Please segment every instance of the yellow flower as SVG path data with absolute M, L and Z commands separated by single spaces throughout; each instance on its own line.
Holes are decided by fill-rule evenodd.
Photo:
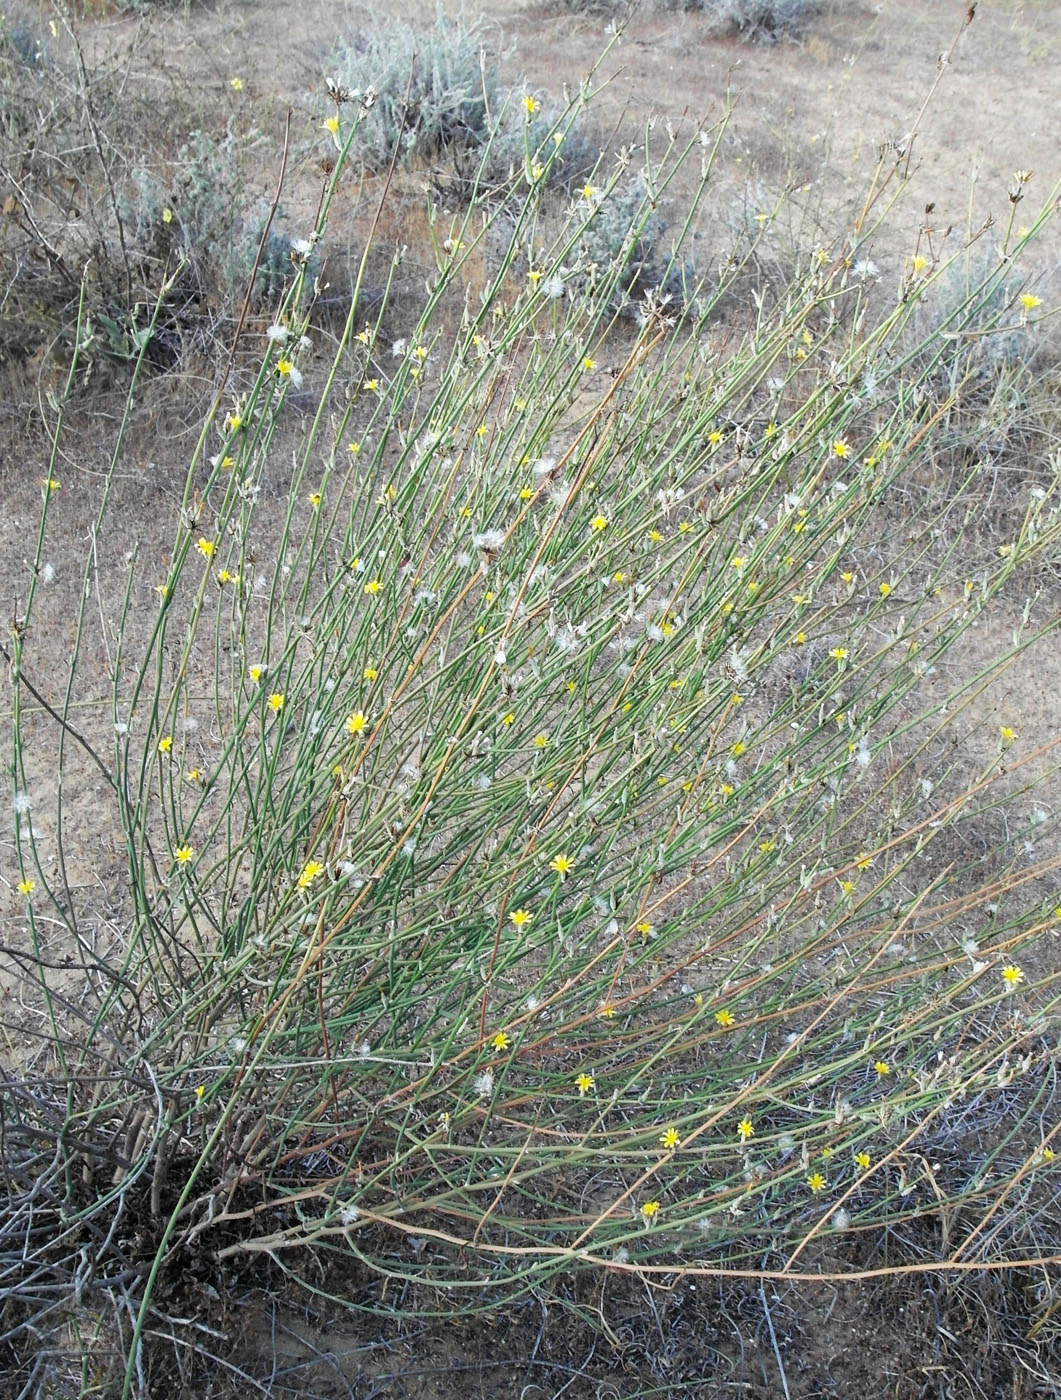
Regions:
M 167 225 L 173 221 L 173 212 L 170 208 L 166 207 L 162 211 L 162 222 Z
M 1005 743 L 1012 743 L 1018 736 L 1015 730 L 1011 727 L 1006 725 L 1001 725 L 1000 730 L 1001 739 Z
M 502 718 L 501 722 L 504 726 L 509 727 L 514 724 L 516 718 L 514 712 L 507 712 Z
M 1015 965 L 1007 965 L 1001 969 L 1001 975 L 1008 988 L 1013 989 L 1024 980 L 1024 974 L 1021 968 Z
M 333 137 L 337 137 L 340 129 L 340 122 L 337 115 L 332 115 L 322 123 L 322 129 L 326 129 Z
M 373 681 L 378 678 L 378 671 L 370 664 L 365 667 L 363 671 L 363 678 L 368 681 Z
M 830 650 L 830 656 L 839 661 L 847 659 L 849 655 L 849 649 L 838 646 Z
M 601 192 L 599 188 L 588 183 L 581 190 L 582 197 L 591 203 L 596 202 L 600 197 Z
M 534 916 L 531 912 L 524 908 L 519 908 L 510 914 L 510 920 L 517 929 L 521 929 L 533 921 Z
M 510 1038 L 505 1032 L 499 1031 L 492 1036 L 491 1044 L 496 1051 L 502 1051 L 510 1047 Z
M 314 860 L 309 860 L 303 868 L 298 877 L 297 884 L 300 889 L 307 889 L 320 874 L 324 871 L 325 867 L 321 862 Z
M 1053 1161 L 1057 1154 L 1048 1146 L 1043 1146 L 1041 1153 L 1042 1160 L 1048 1163 Z
M 158 742 L 157 748 L 159 753 L 167 754 L 171 752 L 173 740 L 171 735 L 165 735 Z
M 583 358 L 582 365 L 582 369 L 587 372 L 593 371 L 597 366 L 596 361 L 587 356 Z
M 1026 293 L 1021 295 L 1019 299 L 1022 307 L 1026 312 L 1035 309 L 1041 305 L 1041 298 L 1033 294 Z
M 548 744 L 548 737 L 543 731 L 534 737 L 533 742 L 534 746 L 540 749 L 544 749 Z
M 869 1168 L 871 1164 L 871 1157 L 866 1151 L 859 1151 L 854 1155 L 854 1159 L 855 1164 L 864 1170 Z
M 31 894 L 36 887 L 35 880 L 27 878 L 19 882 L 17 887 L 20 893 L 27 896 Z
M 274 713 L 278 713 L 283 709 L 285 701 L 285 694 L 278 692 L 273 692 L 268 698 L 268 706 Z
M 604 515 L 598 514 L 591 522 L 591 526 L 594 531 L 599 532 L 607 528 L 609 522 Z
M 196 548 L 201 555 L 206 559 L 210 559 L 214 553 L 216 546 L 214 542 L 204 537 L 200 537 L 196 544 Z
M 316 491 L 307 495 L 307 500 L 315 510 L 320 508 L 322 499 L 322 495 L 320 491 Z
M 192 858 L 194 854 L 193 848 L 190 845 L 186 844 L 177 848 L 174 852 L 174 857 L 177 863 L 181 865 L 188 863 Z
M 673 1127 L 669 1127 L 659 1136 L 659 1142 L 665 1149 L 670 1150 L 679 1145 L 681 1140 L 678 1131 Z
M 565 853 L 560 853 L 550 863 L 550 868 L 558 874 L 564 879 L 573 866 L 573 862 L 569 856 Z
M 735 1023 L 735 1018 L 732 1012 L 724 1008 L 716 1012 L 714 1018 L 719 1026 L 725 1029 L 732 1027 Z
M 371 595 L 377 595 L 380 591 L 382 585 L 380 579 L 372 579 L 363 586 L 363 593 Z
M 579 1091 L 580 1098 L 593 1090 L 595 1081 L 593 1076 L 583 1071 L 575 1078 L 575 1084 Z
M 658 1213 L 660 1209 L 660 1203 L 656 1200 L 652 1200 L 644 1203 L 640 1208 L 641 1213 L 646 1223 L 650 1222 Z
M 874 1063 L 873 1067 L 877 1075 L 882 1078 L 889 1075 L 892 1072 L 888 1063 L 878 1059 Z
M 851 447 L 847 442 L 841 439 L 836 439 L 832 445 L 832 452 L 838 458 L 845 459 L 851 455 Z
M 249 680 L 253 683 L 258 683 L 263 675 L 265 668 L 260 665 L 251 665 L 248 669 Z
M 189 782 L 202 783 L 204 780 L 204 775 L 201 769 L 194 767 L 187 770 L 186 777 Z
M 748 1141 L 754 1134 L 755 1129 L 750 1119 L 744 1117 L 737 1125 L 736 1131 L 742 1142 Z
M 527 116 L 531 116 L 540 109 L 540 104 L 532 94 L 524 94 L 521 100 L 523 108 Z
M 345 728 L 348 733 L 352 735 L 360 734 L 367 726 L 368 720 L 364 712 L 359 710 L 350 715 L 345 722 Z
M 352 440 L 347 446 L 347 450 L 351 455 L 356 456 L 360 454 L 361 450 L 361 443 Z
M 819 1172 L 813 1172 L 807 1179 L 807 1185 L 813 1193 L 819 1193 L 827 1184 L 825 1176 Z
M 602 1018 L 608 1020 L 614 1019 L 617 1011 L 609 1000 L 608 1002 L 602 1003 L 598 1011 L 598 1015 Z
M 879 584 L 879 591 L 881 596 L 885 598 L 889 596 L 892 591 L 892 584 L 886 581 Z
M 233 76 L 230 81 L 230 86 L 234 91 L 239 92 L 243 90 L 245 84 L 241 76 Z

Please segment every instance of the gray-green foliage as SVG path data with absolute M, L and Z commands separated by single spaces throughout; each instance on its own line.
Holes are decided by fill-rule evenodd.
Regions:
M 404 155 L 432 156 L 453 143 L 481 145 L 488 129 L 490 111 L 499 109 L 503 100 L 496 64 L 485 57 L 486 38 L 482 20 L 469 25 L 460 20 L 448 20 L 440 9 L 432 27 L 424 31 L 404 22 L 382 23 L 337 48 L 332 59 L 335 73 L 340 82 L 360 92 L 372 86 L 378 97 L 359 133 L 358 154 L 369 165 L 386 166 L 398 146 Z
M 686 0 L 685 8 L 703 11 L 715 28 L 722 32 L 737 33 L 746 38 L 770 39 L 795 36 L 817 7 L 816 0 Z
M 554 116 L 543 103 L 528 113 L 517 92 L 503 81 L 488 31 L 482 20 L 470 24 L 447 18 L 440 8 L 432 26 L 425 29 L 400 21 L 382 23 L 337 48 L 331 63 L 337 81 L 356 92 L 374 91 L 375 99 L 359 130 L 355 153 L 369 168 L 386 169 L 397 151 L 400 162 L 431 161 L 435 184 L 443 194 L 468 199 L 475 189 L 492 189 L 518 178 L 536 163 L 548 164 L 550 183 L 570 187 L 591 170 L 597 154 L 583 138 L 568 132 L 561 158 L 549 161 Z

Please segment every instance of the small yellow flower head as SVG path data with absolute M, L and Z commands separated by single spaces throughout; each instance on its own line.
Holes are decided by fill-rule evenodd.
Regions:
M 597 366 L 597 362 L 587 355 L 582 361 L 582 369 L 587 372 L 595 370 Z
M 912 265 L 914 274 L 919 275 L 925 271 L 929 265 L 927 259 L 920 255 L 914 257 Z
M 548 744 L 548 735 L 543 732 L 541 732 L 534 737 L 533 742 L 534 746 L 540 749 L 544 749 Z
M 1001 973 L 1002 978 L 1008 989 L 1015 989 L 1024 979 L 1024 974 L 1021 968 L 1015 965 L 1007 965 L 1002 968 Z
M 596 532 L 600 532 L 606 529 L 609 523 L 606 517 L 602 514 L 598 514 L 591 520 L 591 528 Z
M 325 869 L 324 865 L 316 860 L 310 860 L 304 866 L 297 879 L 299 889 L 307 889 Z
M 1037 308 L 1042 304 L 1041 298 L 1033 294 L 1027 293 L 1020 295 L 1020 304 L 1026 313 Z
M 579 1073 L 575 1080 L 575 1084 L 578 1089 L 581 1098 L 593 1090 L 595 1081 L 593 1075 L 583 1072 Z
M 233 76 L 230 81 L 230 85 L 233 90 L 240 93 L 244 87 L 244 80 L 239 76 Z
M 754 1134 L 755 1130 L 752 1121 L 747 1118 L 743 1118 L 737 1125 L 736 1131 L 742 1142 L 748 1141 Z
M 362 733 L 365 729 L 368 723 L 368 719 L 364 712 L 359 710 L 350 715 L 345 722 L 345 728 L 347 732 L 352 735 L 356 735 Z
M 205 1085 L 200 1085 L 195 1088 L 195 1093 L 197 1102 L 197 1106 L 201 1104 L 205 1091 Z
M 36 887 L 36 881 L 28 878 L 20 881 L 17 887 L 19 892 L 26 896 L 30 896 Z
M 314 510 L 318 510 L 322 501 L 322 495 L 320 491 L 315 491 L 307 496 L 308 501 Z
M 363 678 L 368 681 L 373 681 L 378 678 L 378 670 L 370 664 L 365 667 L 363 671 Z
M 200 783 L 204 782 L 204 775 L 201 769 L 194 767 L 187 770 L 185 777 L 189 782 Z
M 660 1203 L 656 1200 L 652 1200 L 644 1203 L 640 1208 L 642 1216 L 646 1224 L 650 1222 L 657 1216 L 660 1209 Z
M 179 865 L 187 864 L 193 857 L 194 851 L 190 844 L 186 844 L 177 848 L 174 852 L 174 858 Z
M 848 443 L 842 439 L 836 439 L 832 445 L 832 452 L 837 458 L 844 459 L 848 458 L 851 454 L 852 449 Z
M 714 1019 L 721 1028 L 726 1029 L 732 1027 L 735 1023 L 735 1018 L 732 1012 L 724 1008 L 716 1012 Z
M 340 122 L 338 116 L 334 114 L 322 122 L 322 129 L 328 131 L 331 136 L 333 141 L 337 148 L 341 149 L 340 130 Z
M 347 445 L 347 450 L 353 457 L 359 455 L 361 451 L 361 444 L 353 441 Z
M 892 593 L 892 583 L 885 581 L 879 585 L 879 592 L 882 598 L 886 598 Z
M 518 908 L 509 915 L 510 920 L 517 929 L 521 929 L 533 921 L 534 916 L 533 913 L 524 908 Z
M 166 754 L 171 753 L 173 740 L 171 735 L 165 735 L 158 742 L 157 748 L 159 753 Z
M 166 206 L 162 211 L 162 220 L 164 224 L 170 224 L 173 219 L 173 210 Z
M 253 664 L 248 669 L 248 675 L 251 682 L 256 684 L 260 681 L 265 669 L 263 665 Z
M 370 595 L 376 595 L 380 592 L 382 585 L 380 579 L 372 579 L 363 586 L 363 593 Z
M 505 727 L 510 727 L 514 724 L 516 716 L 513 712 L 507 712 L 502 718 L 501 722 Z
M 214 542 L 204 537 L 200 537 L 196 544 L 196 549 L 204 558 L 209 559 L 213 556 L 216 546 Z
M 268 696 L 268 706 L 271 711 L 278 713 L 283 709 L 285 701 L 285 694 L 278 692 L 274 692 Z
M 561 879 L 565 879 L 572 868 L 573 862 L 571 858 L 565 853 L 559 853 L 550 863 L 550 868 L 560 875 Z
M 602 1019 L 610 1020 L 615 1018 L 616 1012 L 615 1008 L 611 1002 L 607 1001 L 602 1004 L 599 1009 L 598 1014 Z
M 847 659 L 849 655 L 849 649 L 838 646 L 830 650 L 830 656 L 837 660 L 838 662 Z
M 880 1079 L 891 1074 L 891 1069 L 888 1063 L 878 1059 L 874 1063 L 873 1068 Z
M 818 1194 L 827 1184 L 827 1180 L 823 1174 L 819 1172 L 813 1172 L 807 1179 L 807 1185 L 813 1193 Z
M 660 1135 L 659 1140 L 661 1146 L 668 1150 L 670 1150 L 678 1146 L 681 1140 L 679 1133 L 674 1127 L 669 1127 Z
M 1016 731 L 1011 727 L 1003 724 L 1000 728 L 1000 735 L 1003 742 L 1007 744 L 1012 743 L 1018 736 Z
M 599 199 L 602 191 L 597 187 L 587 183 L 581 190 L 582 197 L 590 203 L 596 203 Z
M 527 116 L 531 116 L 539 110 L 540 104 L 534 96 L 530 94 L 524 94 L 521 101 L 524 110 Z
M 719 429 L 715 429 L 708 433 L 708 442 L 713 446 L 717 446 L 721 444 L 724 439 L 724 432 Z
M 854 1155 L 854 1161 L 857 1166 L 864 1170 L 868 1169 L 871 1165 L 871 1158 L 868 1152 L 860 1151 Z
M 1042 1161 L 1049 1163 L 1055 1160 L 1056 1154 L 1053 1149 L 1048 1146 L 1043 1146 L 1041 1153 Z
M 495 1051 L 503 1051 L 510 1047 L 510 1037 L 504 1031 L 499 1031 L 492 1036 L 491 1043 Z

